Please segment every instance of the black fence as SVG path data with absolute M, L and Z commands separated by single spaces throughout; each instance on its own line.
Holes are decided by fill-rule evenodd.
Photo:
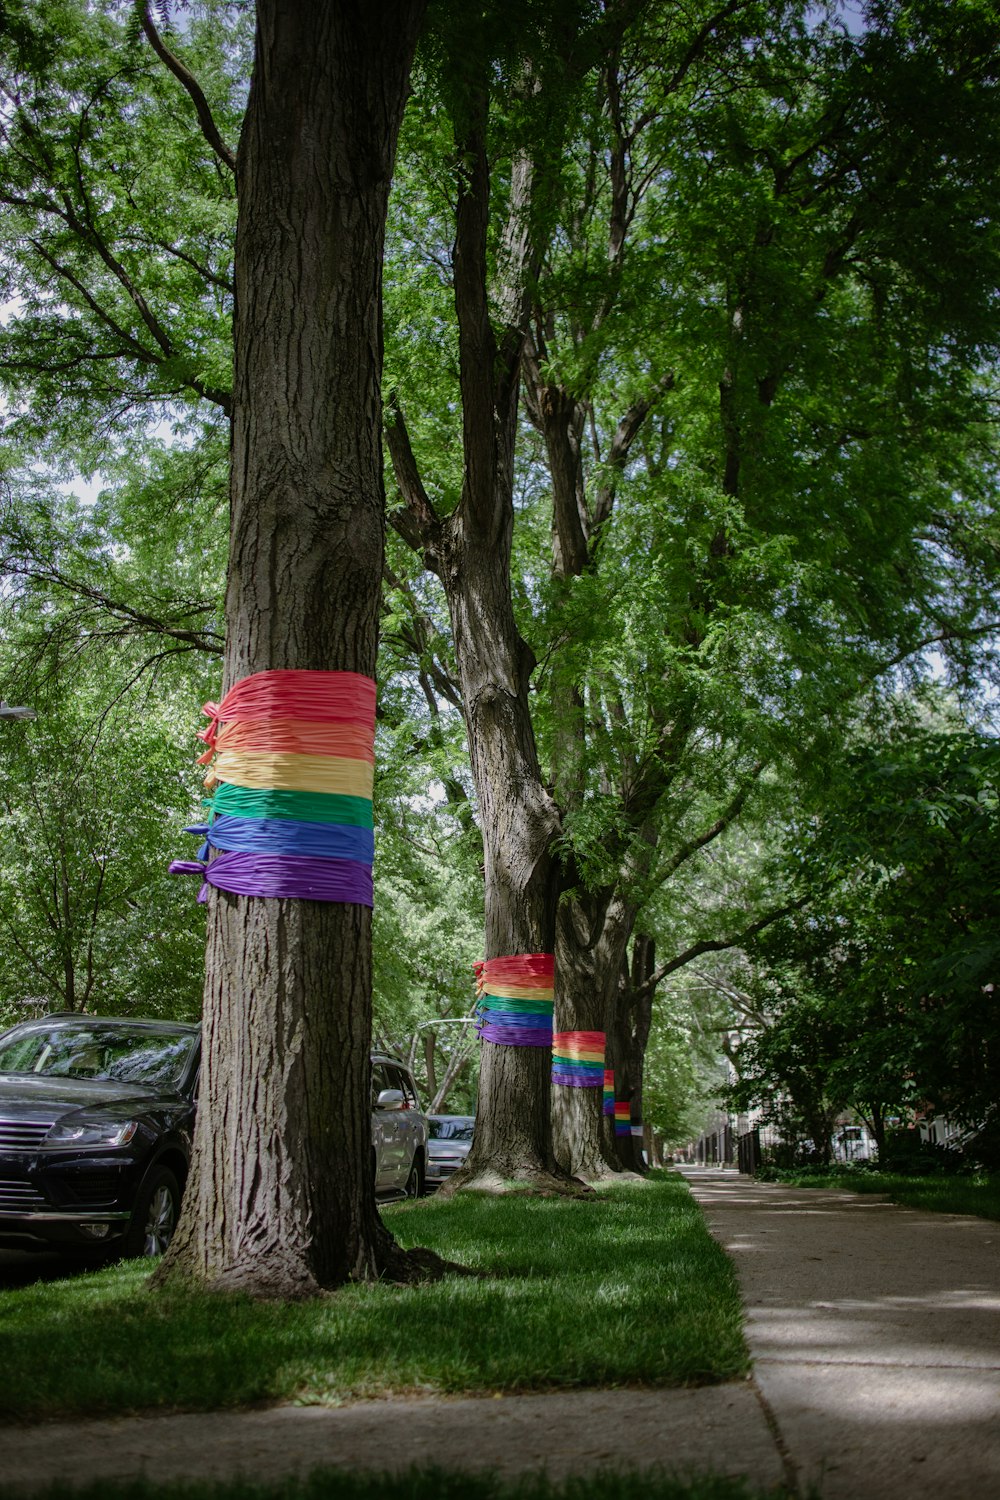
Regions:
M 739 1136 L 738 1141 L 737 1161 L 739 1173 L 746 1175 L 755 1175 L 762 1162 L 762 1155 L 760 1135 L 760 1130 L 755 1128 Z

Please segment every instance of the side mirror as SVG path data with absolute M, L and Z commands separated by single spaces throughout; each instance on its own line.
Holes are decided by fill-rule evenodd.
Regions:
M 384 1089 L 378 1094 L 375 1107 L 380 1110 L 393 1111 L 402 1111 L 405 1107 L 404 1095 L 400 1089 Z

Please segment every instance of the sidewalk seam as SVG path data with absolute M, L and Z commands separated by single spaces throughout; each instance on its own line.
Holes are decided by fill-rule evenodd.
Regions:
M 762 1412 L 767 1427 L 781 1461 L 789 1494 L 796 1500 L 800 1500 L 801 1494 L 799 1471 L 784 1437 L 774 1411 L 764 1394 L 755 1376 L 751 1373 L 749 1382 Z
M 938 1363 L 919 1363 L 909 1361 L 830 1359 L 826 1360 L 792 1356 L 758 1354 L 754 1356 L 754 1364 L 777 1366 L 790 1365 L 820 1368 L 858 1368 L 896 1370 L 955 1370 L 976 1373 L 1000 1373 L 1000 1364 Z

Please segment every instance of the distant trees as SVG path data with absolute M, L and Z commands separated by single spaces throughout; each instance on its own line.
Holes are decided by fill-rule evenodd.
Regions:
M 996 893 L 1000 870 L 1000 749 L 994 736 L 956 727 L 946 730 L 909 727 L 849 755 L 815 822 L 802 825 L 795 855 L 813 896 L 808 908 L 761 937 L 752 988 L 760 1013 L 733 1054 L 740 1077 L 732 1092 L 736 1105 L 762 1107 L 773 1116 L 791 1109 L 821 1155 L 828 1149 L 831 1118 L 848 1105 L 868 1123 L 882 1153 L 888 1119 L 927 1109 L 947 1114 L 967 1128 L 1000 1139 L 997 1099 L 1000 1095 L 1000 938 L 996 923 Z
M 204 914 L 166 873 L 180 826 L 190 817 L 195 781 L 181 743 L 176 684 L 161 680 L 155 698 L 148 687 L 79 669 L 72 690 L 62 683 L 33 699 L 39 715 L 34 722 L 0 724 L 0 1027 L 48 1010 L 83 1010 L 193 1018 L 200 1009 Z

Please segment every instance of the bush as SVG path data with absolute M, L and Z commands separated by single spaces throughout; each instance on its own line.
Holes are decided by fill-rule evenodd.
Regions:
M 965 1152 L 960 1148 L 922 1141 L 918 1130 L 912 1128 L 891 1132 L 887 1138 L 884 1160 L 879 1163 L 880 1169 L 886 1172 L 909 1176 L 953 1175 L 974 1170 L 974 1163 L 966 1158 Z
M 754 1175 L 756 1180 L 766 1182 L 783 1182 L 808 1184 L 814 1180 L 826 1180 L 832 1178 L 868 1176 L 878 1171 L 877 1163 L 866 1161 L 851 1162 L 847 1163 L 833 1161 L 826 1165 L 814 1162 L 790 1167 L 778 1166 L 771 1162 L 764 1163 Z

